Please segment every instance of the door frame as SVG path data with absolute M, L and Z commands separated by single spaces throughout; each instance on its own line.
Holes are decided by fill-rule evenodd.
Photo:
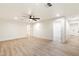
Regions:
M 63 27 L 63 32 L 61 31 L 61 36 L 63 35 L 63 37 L 61 37 L 61 42 L 64 43 L 66 42 L 66 18 L 65 17 L 60 17 L 56 19 L 53 21 L 53 24 L 54 24 L 55 21 L 58 21 L 60 19 L 60 20 L 63 20 L 63 26 L 62 26 Z M 53 40 L 54 40 L 54 33 L 53 33 Z M 54 30 L 53 31 L 54 32 Z M 54 25 L 53 25 L 54 26 Z M 54 28 L 54 27 L 53 28 Z M 62 29 L 61 29 L 62 30 Z

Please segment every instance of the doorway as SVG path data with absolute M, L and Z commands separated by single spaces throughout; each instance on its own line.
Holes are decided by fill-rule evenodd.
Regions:
M 53 41 L 56 42 L 64 42 L 65 40 L 65 33 L 66 35 L 65 31 L 66 27 L 65 29 L 66 25 L 65 27 L 65 19 L 63 18 L 58 19 L 54 20 L 53 25 Z

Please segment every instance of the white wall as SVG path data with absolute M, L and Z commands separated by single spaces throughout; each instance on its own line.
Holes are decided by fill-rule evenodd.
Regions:
M 39 38 L 43 38 L 51 40 L 55 40 L 53 39 L 54 31 L 53 33 L 54 28 L 53 30 L 54 27 L 53 26 L 54 20 L 58 20 L 56 19 L 53 20 L 52 18 L 51 20 L 41 21 L 42 22 L 37 22 L 34 24 L 33 25 L 32 31 L 33 29 L 32 34 L 32 35 Z M 62 24 L 61 32 L 62 40 L 61 38 L 62 42 L 63 42 L 67 41 L 65 40 L 68 39 L 68 35 L 69 26 L 67 21 L 64 21 L 67 19 L 63 18 L 60 18 L 62 22 L 61 24 Z M 55 29 L 58 30 L 58 28 Z M 57 34 L 59 33 L 54 33 Z M 67 37 L 67 38 L 66 38 L 66 37 Z
M 52 30 L 53 26 L 52 28 L 53 22 L 53 20 L 44 20 L 46 21 L 41 21 L 34 24 L 33 25 L 32 31 L 33 29 L 32 34 L 32 35 L 36 37 L 41 38 L 52 40 L 53 32 L 53 28 Z
M 26 24 L 20 22 L 9 20 L 0 20 L 0 41 L 14 39 L 24 37 L 28 36 L 25 34 L 27 34 L 26 30 L 27 32 L 26 25 Z

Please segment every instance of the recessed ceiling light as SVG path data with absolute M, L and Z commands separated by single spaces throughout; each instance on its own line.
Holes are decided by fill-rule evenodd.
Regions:
M 14 17 L 15 20 L 19 19 L 17 18 L 19 17 Z
M 59 15 L 61 14 L 56 14 L 57 17 L 61 16 Z

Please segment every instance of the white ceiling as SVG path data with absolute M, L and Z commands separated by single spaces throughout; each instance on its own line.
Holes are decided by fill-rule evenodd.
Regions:
M 59 16 L 70 16 L 79 15 L 79 4 L 75 3 L 68 3 L 70 4 L 66 3 L 65 4 L 63 3 L 64 4 L 60 3 L 51 3 L 54 5 L 51 7 L 49 7 L 45 4 L 47 3 L 0 3 L 0 19 L 4 19 L 13 20 L 15 16 L 16 17 L 19 17 L 23 15 L 24 13 L 28 14 L 30 10 L 32 13 L 32 14 L 36 16 L 41 18 L 41 20 L 44 19 L 48 19 L 53 18 Z

